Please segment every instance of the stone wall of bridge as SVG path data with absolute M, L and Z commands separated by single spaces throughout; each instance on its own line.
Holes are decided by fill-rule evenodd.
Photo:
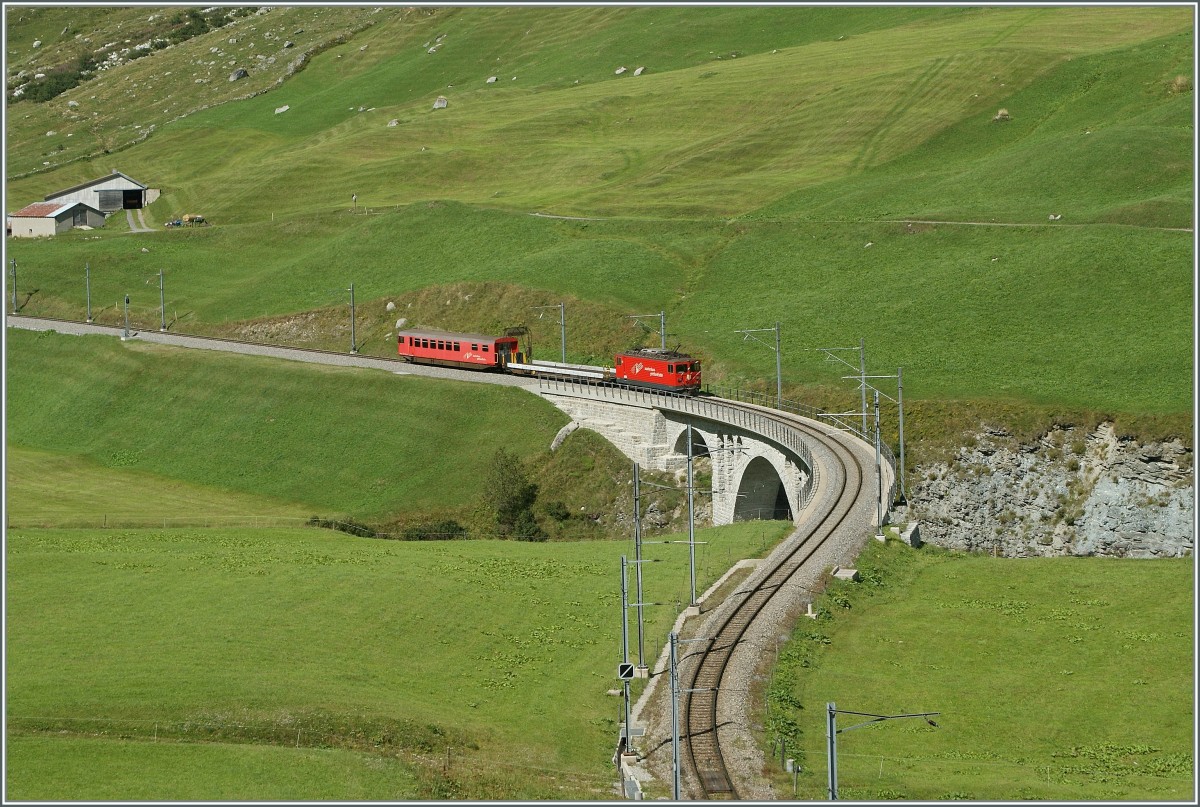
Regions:
M 813 472 L 796 453 L 750 429 L 691 413 L 659 408 L 648 399 L 609 400 L 569 394 L 559 394 L 543 389 L 540 393 L 581 426 L 598 432 L 641 467 L 667 472 L 686 470 L 688 426 L 692 432 L 692 456 L 709 458 L 712 469 L 713 524 L 719 525 L 759 518 L 797 520 L 804 504 L 804 492 Z

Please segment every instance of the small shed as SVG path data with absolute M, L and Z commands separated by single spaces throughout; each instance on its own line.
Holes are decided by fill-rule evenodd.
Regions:
M 45 202 L 83 202 L 91 207 L 107 214 L 121 209 L 140 209 L 153 202 L 159 195 L 158 189 L 150 189 L 145 185 L 118 171 L 114 171 L 110 175 L 96 179 L 45 196 Z
M 63 202 L 47 202 L 35 203 L 9 215 L 9 231 L 13 237 L 30 237 L 53 236 L 78 226 L 101 227 L 105 221 L 105 215 L 99 210 L 81 201 Z

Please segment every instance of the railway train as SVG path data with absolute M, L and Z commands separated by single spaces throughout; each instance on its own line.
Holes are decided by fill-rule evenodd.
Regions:
M 407 329 L 398 331 L 398 356 L 409 362 L 459 368 L 487 370 L 522 375 L 577 380 L 690 394 L 698 394 L 701 384 L 701 365 L 699 359 L 673 350 L 649 348 L 622 352 L 615 355 L 613 368 L 533 360 L 530 352 L 521 350 L 516 336 L 499 336 L 420 329 Z

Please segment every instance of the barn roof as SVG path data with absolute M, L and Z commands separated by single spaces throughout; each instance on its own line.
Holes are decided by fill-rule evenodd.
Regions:
M 44 197 L 48 201 L 60 196 L 75 192 L 110 180 L 115 176 L 119 176 L 138 186 L 138 187 L 146 190 L 147 186 L 118 171 L 113 171 L 111 174 L 73 186 L 69 188 L 58 191 Z
M 40 202 L 31 204 L 11 214 L 10 217 L 25 217 L 38 218 L 53 217 L 66 210 L 80 205 L 99 213 L 100 211 L 82 202 Z

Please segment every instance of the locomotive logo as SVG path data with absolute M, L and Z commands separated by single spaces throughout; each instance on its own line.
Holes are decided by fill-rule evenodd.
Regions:
M 644 368 L 644 364 L 640 362 L 636 362 L 632 367 L 632 374 L 636 375 L 641 373 Z

